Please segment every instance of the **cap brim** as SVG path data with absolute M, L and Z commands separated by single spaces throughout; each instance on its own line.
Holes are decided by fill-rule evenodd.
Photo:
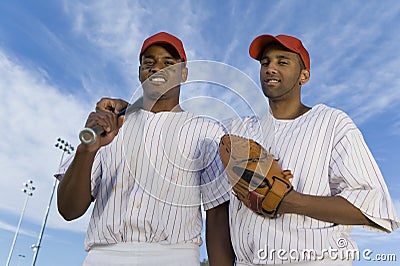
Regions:
M 261 59 L 261 55 L 266 45 L 267 45 L 274 42 L 280 42 L 275 36 L 269 35 L 260 35 L 254 39 L 250 45 L 249 49 L 249 53 L 251 57 L 257 60 L 259 60 Z

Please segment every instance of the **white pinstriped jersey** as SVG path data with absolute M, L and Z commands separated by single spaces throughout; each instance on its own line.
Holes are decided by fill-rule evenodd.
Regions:
M 231 132 L 257 141 L 273 154 L 283 169 L 290 169 L 294 176 L 292 182 L 295 190 L 302 193 L 321 196 L 341 196 L 357 207 L 368 217 L 387 230 L 391 231 L 399 227 L 400 223 L 381 173 L 360 132 L 350 118 L 343 112 L 321 104 L 315 106 L 311 110 L 294 120 L 277 120 L 269 114 L 259 120 L 254 117 L 233 121 Z M 263 218 L 242 205 L 236 197 L 232 195 L 230 206 L 231 238 L 237 258 L 239 262 L 258 264 L 278 264 L 290 262 L 289 252 L 293 250 L 299 251 L 309 249 L 321 254 L 322 250 L 345 248 L 356 249 L 356 245 L 349 237 L 351 226 L 338 225 L 295 214 L 285 214 L 275 219 Z M 285 256 L 280 256 L 285 260 L 281 260 L 271 250 L 287 252 Z
M 163 244 L 192 243 L 200 246 L 202 242 L 201 237 L 202 220 L 200 206 L 202 201 L 205 211 L 229 200 L 229 185 L 223 173 L 223 167 L 218 155 L 218 142 L 223 133 L 222 129 L 215 123 L 187 112 L 164 112 L 156 113 L 140 110 L 128 116 L 118 134 L 110 144 L 100 149 L 96 156 L 92 169 L 92 195 L 96 200 L 89 224 L 85 241 L 85 249 L 89 250 L 91 246 L 124 242 L 155 242 Z

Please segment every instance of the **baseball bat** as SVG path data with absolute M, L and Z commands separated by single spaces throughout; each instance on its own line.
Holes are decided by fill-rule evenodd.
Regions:
M 86 127 L 80 131 L 79 136 L 79 138 L 82 144 L 84 144 L 88 145 L 93 144 L 96 140 L 97 136 L 102 134 L 105 132 L 104 131 L 103 127 L 99 125 L 96 125 L 92 127 Z M 130 105 L 118 112 L 117 117 L 118 118 L 123 115 L 124 115 L 128 112 L 130 113 L 136 111 L 142 107 L 142 98 L 139 98 L 134 104 Z

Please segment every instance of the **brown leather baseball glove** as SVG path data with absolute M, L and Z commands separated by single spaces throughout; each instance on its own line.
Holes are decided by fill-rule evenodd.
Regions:
M 233 135 L 228 134 L 221 137 L 219 148 L 219 153 L 230 183 L 237 198 L 243 202 L 250 209 L 257 213 L 270 218 L 275 218 L 282 200 L 293 188 L 292 183 L 288 180 L 293 177 L 290 170 L 282 170 L 278 163 L 274 159 L 262 146 L 253 140 Z

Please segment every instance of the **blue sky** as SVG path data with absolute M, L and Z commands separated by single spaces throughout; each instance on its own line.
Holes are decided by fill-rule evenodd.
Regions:
M 160 31 L 167 31 L 178 36 L 183 40 L 189 60 L 211 60 L 229 65 L 244 74 L 258 86 L 259 64 L 248 56 L 248 47 L 252 39 L 261 34 L 288 34 L 300 37 L 311 54 L 311 80 L 303 89 L 303 100 L 308 106 L 324 103 L 343 110 L 349 114 L 362 131 L 366 141 L 381 168 L 396 208 L 400 213 L 400 152 L 400 56 L 399 43 L 400 5 L 397 0 L 375 1 L 362 0 L 308 1 L 283 0 L 279 1 L 187 1 L 181 0 L 159 1 L 88 1 L 2 0 L 0 4 L 0 102 L 3 110 L 0 114 L 2 140 L 0 146 L 1 191 L 0 196 L 0 262 L 6 261 L 25 198 L 21 190 L 23 182 L 32 178 L 37 189 L 29 200 L 15 248 L 11 265 L 30 265 L 33 255 L 30 245 L 36 243 L 53 183 L 52 174 L 57 171 L 62 151 L 54 147 L 58 137 L 62 137 L 74 145 L 78 145 L 78 133 L 99 98 L 109 96 L 130 99 L 134 90 L 139 84 L 137 77 L 139 48 L 146 37 Z M 56 211 L 54 200 L 36 265 L 80 265 L 84 257 L 83 240 L 90 213 L 73 222 L 65 222 Z M 369 248 L 376 253 L 392 253 L 400 260 L 400 230 L 387 234 L 377 233 L 356 227 L 352 234 L 359 244 L 361 250 Z M 200 84 L 198 92 L 194 88 L 182 94 L 188 98 L 191 93 L 201 93 L 215 98 L 216 91 Z M 232 107 L 236 104 L 228 93 L 223 90 L 216 94 Z M 394 262 L 380 263 L 363 260 L 354 265 L 396 265 Z M 250 94 L 254 99 L 260 95 L 259 89 L 253 87 Z

